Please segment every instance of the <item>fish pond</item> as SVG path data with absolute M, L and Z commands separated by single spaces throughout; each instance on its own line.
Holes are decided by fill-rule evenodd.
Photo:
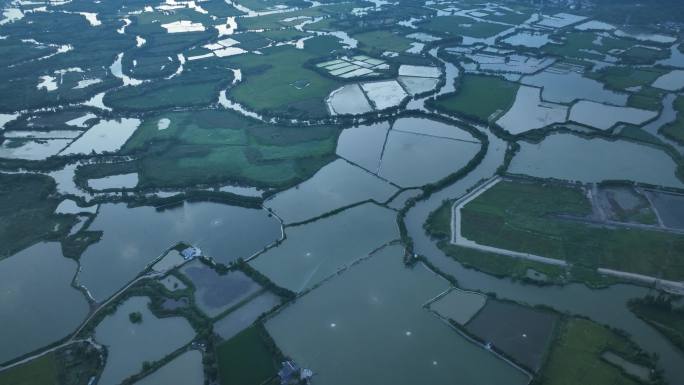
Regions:
M 63 257 L 59 243 L 39 243 L 0 261 L 0 323 L 5 330 L 0 345 L 0 362 L 4 362 L 61 339 L 75 330 L 88 314 L 89 307 L 84 295 L 70 285 L 78 267 L 75 261 Z
M 367 383 L 371 379 L 374 384 L 403 385 L 423 383 L 429 377 L 431 384 L 470 385 L 501 384 L 520 385 L 529 383 L 529 377 L 486 350 L 464 338 L 447 324 L 423 307 L 424 303 L 449 287 L 447 282 L 420 265 L 411 269 L 406 268 L 402 260 L 404 251 L 401 246 L 391 246 L 381 250 L 370 258 L 352 267 L 342 275 L 336 276 L 325 284 L 301 297 L 266 322 L 266 328 L 284 354 L 316 372 L 316 383 L 326 385 Z
M 102 385 L 115 385 L 120 383 L 126 378 L 142 371 L 142 365 L 144 361 L 152 362 L 157 361 L 188 343 L 194 338 L 195 332 L 186 319 L 179 317 L 158 318 L 153 315 L 148 307 L 150 300 L 146 297 L 131 297 L 118 306 L 114 314 L 108 316 L 95 328 L 95 340 L 107 348 L 107 361 L 98 383 Z M 141 317 L 141 322 L 131 322 L 131 313 L 139 313 Z
M 589 183 L 607 180 L 625 180 L 662 186 L 683 188 L 684 184 L 675 174 L 676 164 L 670 156 L 657 148 L 626 141 L 613 141 L 601 138 L 588 139 L 572 134 L 560 133 L 549 135 L 539 143 L 520 142 L 520 151 L 514 156 L 508 171 L 515 174 L 521 174 L 544 178 L 554 178 Z
M 280 245 L 269 250 L 250 261 L 250 265 L 268 277 L 277 285 L 298 293 L 314 286 L 357 260 L 366 256 L 379 247 L 399 237 L 395 212 L 371 203 L 367 203 L 343 211 L 333 216 L 323 218 L 311 223 L 285 228 L 286 238 Z
M 200 203 L 186 203 L 175 208 L 159 211 L 152 207 L 129 208 L 122 204 L 101 204 L 97 217 L 87 230 L 103 232 L 101 240 L 88 248 L 81 257 L 81 270 L 78 276 L 78 282 L 86 286 L 96 300 L 105 299 L 126 283 L 134 278 L 151 262 L 168 248 L 181 241 L 188 242 L 202 249 L 204 255 L 214 258 L 218 262 L 227 264 L 241 257 L 246 258 L 259 251 L 280 238 L 281 231 L 279 222 L 262 210 L 239 207 L 207 202 Z

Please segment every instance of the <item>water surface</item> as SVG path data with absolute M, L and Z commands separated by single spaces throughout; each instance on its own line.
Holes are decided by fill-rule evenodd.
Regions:
M 226 265 L 240 257 L 247 258 L 280 238 L 280 225 L 276 219 L 268 216 L 265 211 L 207 202 L 200 203 L 185 203 L 179 207 L 162 211 L 158 211 L 151 207 L 128 208 L 123 204 L 103 204 L 89 230 L 103 232 L 102 240 L 87 249 L 81 257 L 81 270 L 77 280 L 87 287 L 97 301 L 105 299 L 138 275 L 146 266 L 168 248 L 183 240 L 201 248 L 204 254 Z
M 405 267 L 402 260 L 404 250 L 399 246 L 388 247 L 303 296 L 266 322 L 266 328 L 284 353 L 316 372 L 316 383 L 325 385 L 373 383 L 379 385 L 410 385 L 423 383 L 428 377 L 431 384 L 468 385 L 502 384 L 520 385 L 529 383 L 528 377 L 488 351 L 467 340 L 423 306 L 426 301 L 448 288 L 448 283 L 420 265 L 410 269 Z
M 0 346 L 0 363 L 14 358 L 59 340 L 75 330 L 85 318 L 89 310 L 88 302 L 82 293 L 70 286 L 77 269 L 76 261 L 62 257 L 60 243 L 39 243 L 0 261 L 0 323 L 3 329 Z

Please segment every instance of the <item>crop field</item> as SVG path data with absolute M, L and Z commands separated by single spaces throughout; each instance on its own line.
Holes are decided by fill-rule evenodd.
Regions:
M 467 74 L 460 79 L 460 83 L 457 87 L 456 92 L 437 99 L 435 105 L 437 108 L 446 112 L 453 113 L 475 118 L 481 121 L 489 121 L 490 117 L 495 113 L 502 114 L 512 105 L 515 99 L 518 87 L 518 83 L 513 83 L 497 77 L 492 76 L 474 75 Z
M 684 267 L 679 260 L 684 246 L 684 236 L 655 231 L 625 228 L 606 228 L 589 225 L 563 219 L 562 215 L 578 218 L 586 217 L 591 211 L 589 202 L 580 189 L 550 184 L 515 182 L 504 181 L 496 185 L 465 206 L 462 212 L 462 229 L 464 237 L 482 244 L 564 260 L 588 267 L 602 267 L 678 280 L 684 277 Z

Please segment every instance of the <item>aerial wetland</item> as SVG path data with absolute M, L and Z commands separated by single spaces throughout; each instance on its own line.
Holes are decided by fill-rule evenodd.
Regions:
M 0 0 L 0 279 L 0 385 L 209 385 L 342 384 L 678 385 L 684 383 L 684 28 L 684 4 L 676 0 L 421 1 L 203 0 L 103 1 L 81 0 Z

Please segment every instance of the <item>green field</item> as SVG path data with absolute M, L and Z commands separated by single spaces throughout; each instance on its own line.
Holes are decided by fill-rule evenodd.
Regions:
M 640 65 L 652 64 L 659 60 L 665 59 L 669 57 L 669 50 L 653 47 L 636 46 L 628 49 L 619 56 L 625 64 Z
M 43 175 L 11 174 L 0 174 L 0 201 L 4 202 L 0 207 L 0 259 L 7 257 L 42 240 L 57 239 L 66 234 L 74 220 L 72 216 L 53 214 L 59 201 L 50 196 L 55 190 L 55 184 L 52 178 Z
M 453 113 L 476 119 L 482 121 L 489 121 L 490 116 L 497 112 L 504 113 L 513 103 L 515 99 L 518 87 L 517 83 L 510 82 L 499 77 L 480 75 L 466 74 L 460 78 L 460 84 L 458 85 L 455 93 L 445 95 L 436 100 L 435 105 L 437 108 L 446 112 Z
M 285 187 L 307 178 L 333 158 L 339 129 L 333 126 L 287 127 L 267 124 L 243 117 L 231 111 L 215 110 L 206 110 L 192 113 L 183 112 L 154 115 L 145 120 L 123 148 L 122 153 L 139 155 L 140 186 L 149 187 L 176 186 L 234 181 L 267 187 L 281 186 Z M 170 120 L 168 128 L 159 131 L 158 124 L 161 118 Z
M 561 279 L 564 273 L 564 269 L 558 266 L 540 263 L 519 258 L 513 258 L 454 245 L 449 242 L 451 235 L 452 201 L 445 201 L 439 209 L 431 213 L 425 225 L 426 231 L 433 237 L 439 239 L 438 246 L 445 254 L 467 267 L 471 268 L 499 277 L 509 277 L 520 279 L 527 277 L 529 269 L 544 274 L 549 281 L 557 281 Z
M 496 14 L 492 13 L 488 16 L 484 17 L 485 20 L 488 20 L 506 23 L 514 25 L 519 25 L 528 20 L 533 12 L 531 9 L 524 6 L 516 5 L 511 4 L 511 8 L 519 12 L 513 12 L 499 8 L 497 11 L 502 14 Z
M 677 117 L 675 121 L 666 125 L 661 128 L 663 134 L 676 141 L 680 143 L 684 144 L 684 96 L 678 96 L 674 103 L 674 107 L 677 112 Z
M 684 310 L 681 308 L 675 308 L 668 297 L 654 297 L 650 296 L 643 299 L 633 300 L 629 302 L 629 307 L 631 311 L 654 327 L 669 339 L 675 346 L 684 351 Z
M 661 109 L 662 105 L 662 100 L 664 96 L 664 92 L 663 91 L 649 86 L 645 86 L 640 90 L 636 93 L 630 94 L 627 105 L 630 107 L 632 107 L 656 111 Z
M 649 86 L 660 76 L 668 72 L 667 70 L 660 68 L 654 67 L 611 66 L 603 69 L 598 72 L 590 72 L 587 75 L 606 84 L 610 88 L 616 90 L 625 90 L 632 87 L 643 86 Z
M 439 16 L 431 19 L 420 26 L 427 31 L 444 35 L 457 36 L 465 36 L 475 38 L 489 38 L 512 27 L 501 24 L 482 22 L 463 16 Z
M 366 32 L 351 36 L 359 41 L 362 49 L 370 51 L 379 51 L 383 52 L 386 51 L 403 52 L 410 48 L 412 40 L 406 38 L 396 33 L 385 30 L 380 30 L 376 31 Z
M 590 202 L 579 188 L 550 184 L 502 181 L 462 208 L 462 231 L 464 236 L 481 244 L 563 260 L 589 268 L 602 267 L 680 281 L 684 276 L 684 261 L 680 258 L 684 250 L 684 236 L 662 232 L 637 229 L 600 227 L 560 218 L 561 214 L 581 218 L 591 213 Z
M 58 374 L 57 361 L 53 352 L 46 355 L 14 368 L 7 371 L 0 372 L 0 384 L 7 385 L 58 385 Z
M 217 356 L 219 371 L 219 376 L 221 385 L 260 385 L 277 374 L 277 363 L 257 328 L 250 327 L 217 347 Z
M 559 45 L 555 44 L 548 44 L 541 48 L 544 52 L 564 58 L 574 58 L 596 60 L 600 60 L 613 49 L 626 50 L 634 46 L 635 42 L 629 40 L 607 37 L 603 37 L 600 44 L 596 44 L 597 40 L 597 34 L 593 32 L 571 32 L 563 35 L 563 43 Z
M 336 81 L 322 76 L 312 69 L 304 68 L 304 63 L 317 57 L 305 50 L 300 50 L 290 46 L 270 48 L 262 51 L 264 55 L 248 54 L 240 55 L 230 60 L 234 65 L 242 69 L 243 81 L 230 91 L 228 97 L 253 109 L 267 115 L 283 114 L 289 116 L 310 118 L 327 116 L 327 109 L 325 105 L 325 100 L 329 93 L 341 85 Z
M 605 327 L 585 319 L 571 318 L 561 324 L 559 334 L 552 348 L 546 363 L 542 369 L 538 383 L 546 385 L 574 385 L 581 384 L 604 385 L 636 385 L 640 382 L 624 374 L 622 370 L 601 359 L 601 354 L 606 351 L 610 351 L 631 362 L 636 361 L 641 363 L 644 359 L 638 356 L 636 348 L 624 337 L 619 335 Z
M 184 65 L 184 71 L 179 75 L 171 79 L 165 79 L 133 86 L 123 87 L 107 93 L 104 99 L 105 104 L 115 109 L 146 112 L 162 109 L 184 107 L 205 106 L 218 101 L 219 91 L 226 88 L 233 78 L 233 73 L 229 69 L 228 63 L 222 59 L 215 58 L 188 62 Z

